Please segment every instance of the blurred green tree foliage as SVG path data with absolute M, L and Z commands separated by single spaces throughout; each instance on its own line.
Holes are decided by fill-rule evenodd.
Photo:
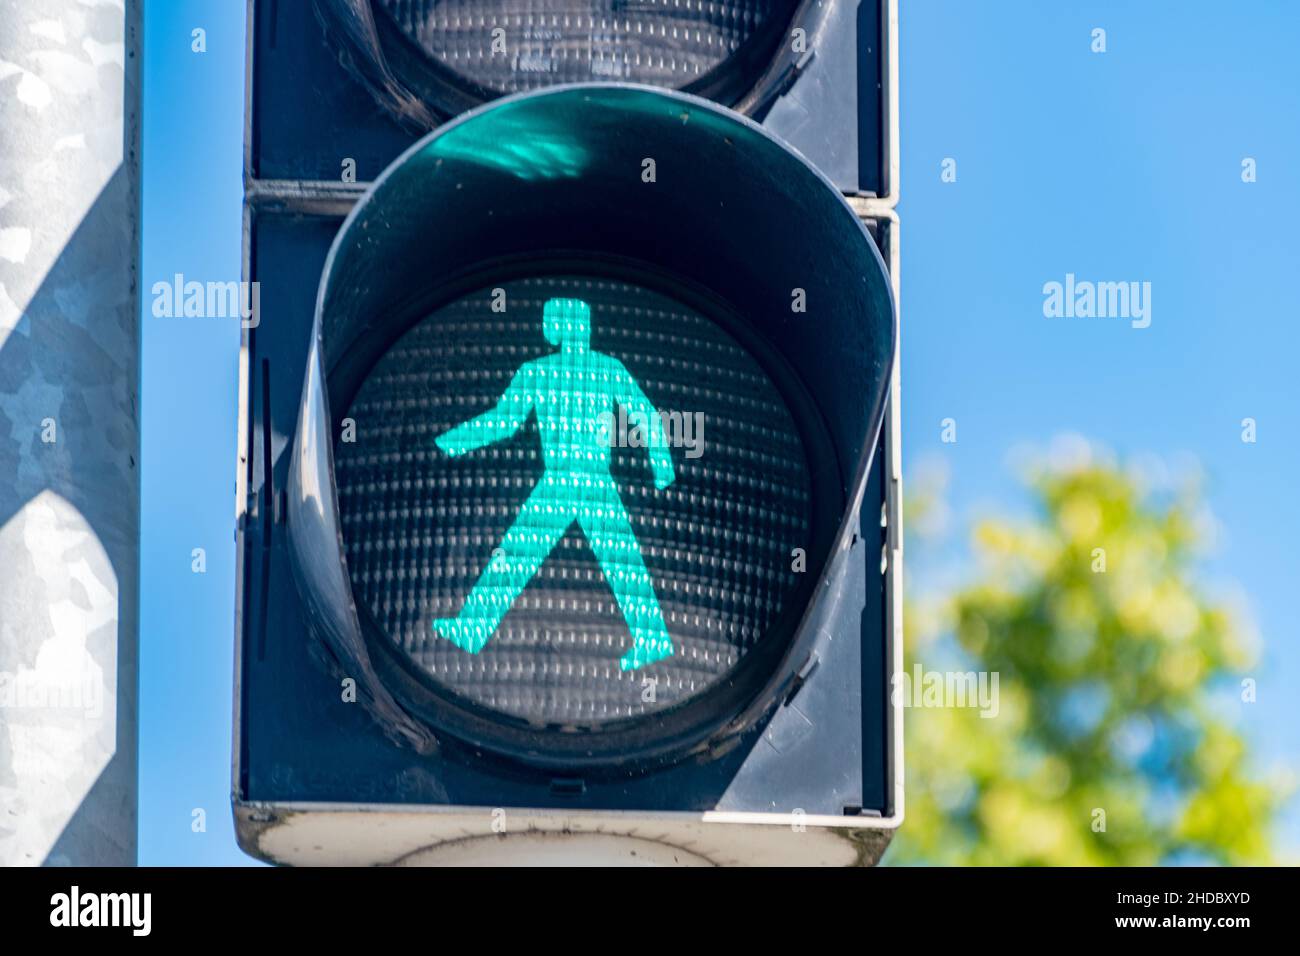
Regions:
M 973 581 L 938 602 L 917 601 L 907 609 L 907 669 L 997 672 L 998 714 L 986 717 L 976 708 L 909 706 L 905 713 L 906 816 L 886 862 L 967 865 L 1137 865 L 1176 862 L 1259 863 L 1273 860 L 1270 830 L 1287 785 L 1250 776 L 1246 743 L 1234 727 L 1235 715 L 1250 707 L 1253 640 L 1234 614 L 1202 593 L 1192 578 L 1203 512 L 1195 492 L 1155 496 L 1117 467 L 1089 459 L 1061 467 L 1036 466 L 1027 478 L 1036 513 L 1029 521 L 984 520 L 974 528 L 973 543 L 979 570 Z

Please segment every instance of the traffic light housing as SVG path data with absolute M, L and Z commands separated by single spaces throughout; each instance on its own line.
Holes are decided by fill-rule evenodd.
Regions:
M 261 320 L 245 342 L 240 541 L 240 668 L 235 805 L 242 845 L 281 862 L 390 862 L 415 850 L 439 860 L 467 832 L 541 852 L 554 831 L 601 832 L 605 857 L 628 852 L 650 819 L 678 849 L 689 834 L 705 860 L 750 859 L 736 847 L 763 844 L 792 862 L 843 862 L 876 855 L 896 817 L 894 718 L 887 691 L 896 649 L 889 624 L 889 463 L 881 433 L 896 336 L 888 280 L 875 246 L 897 241 L 892 219 L 860 224 L 823 176 L 755 122 L 696 98 L 627 84 L 554 88 L 481 105 L 406 147 L 363 195 L 348 182 L 249 180 L 249 278 L 261 282 Z M 610 464 L 674 642 L 672 658 L 624 670 L 618 662 L 640 619 L 620 610 L 578 524 L 570 527 L 478 654 L 440 639 L 433 622 L 457 610 L 543 474 L 537 447 L 541 413 L 493 452 L 451 461 L 435 442 L 450 427 L 491 407 L 518 367 L 550 353 L 542 322 L 546 304 L 560 297 L 589 306 L 592 350 L 618 358 L 652 403 L 706 423 L 698 460 L 675 447 L 676 487 L 657 488 L 637 442 L 615 442 Z M 286 29 L 254 3 L 251 170 L 277 166 L 260 147 L 274 139 L 277 57 L 304 63 L 331 51 L 326 34 Z M 372 109 L 341 142 L 364 156 L 398 146 L 400 128 Z M 340 115 L 367 90 L 326 58 L 301 78 L 338 93 Z M 371 845 L 375 829 L 411 831 L 388 850 Z

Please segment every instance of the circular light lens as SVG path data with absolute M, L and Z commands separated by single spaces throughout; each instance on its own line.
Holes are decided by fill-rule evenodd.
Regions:
M 488 97 L 570 82 L 597 81 L 635 82 L 686 90 L 718 79 L 740 93 L 751 87 L 770 60 L 774 48 L 799 3 L 794 0 L 641 0 L 586 0 L 375 0 L 377 12 L 437 69 Z
M 427 685 L 497 714 L 570 729 L 641 716 L 693 700 L 729 677 L 761 642 L 790 637 L 804 580 L 796 555 L 813 547 L 813 497 L 806 448 L 786 399 L 751 351 L 707 315 L 639 285 L 600 277 L 523 279 L 476 292 L 437 309 L 396 340 L 355 390 L 335 452 L 339 507 L 349 573 L 360 612 Z M 620 390 L 584 365 L 572 375 L 558 372 L 564 333 L 544 329 L 543 313 L 554 298 L 587 303 L 591 351 L 622 364 L 658 415 L 675 477 L 666 487 L 657 487 L 651 422 L 607 398 Z M 572 434 L 598 405 L 608 413 L 600 439 L 609 445 L 607 466 L 598 453 L 578 465 L 565 458 Z M 672 644 L 669 657 L 637 663 L 635 634 L 653 634 L 659 613 Z M 548 371 L 528 387 L 543 394 L 530 410 L 502 398 L 518 386 L 520 367 L 540 361 Z M 472 633 L 477 615 L 493 627 L 473 654 L 437 622 L 458 621 Z M 463 427 L 458 451 L 448 432 L 476 418 L 487 433 Z M 533 509 L 548 481 L 561 489 L 542 502 L 546 516 Z M 620 508 L 628 523 L 622 538 L 616 530 Z M 505 421 L 525 409 L 522 429 Z M 581 384 L 583 402 L 564 392 Z M 609 479 L 614 497 L 599 491 Z

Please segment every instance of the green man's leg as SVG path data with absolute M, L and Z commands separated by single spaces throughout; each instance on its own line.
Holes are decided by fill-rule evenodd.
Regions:
M 485 646 L 508 611 L 577 516 L 572 505 L 562 499 L 544 478 L 531 494 L 470 593 L 457 617 L 436 619 L 431 624 L 433 631 L 469 653 L 476 654 Z
M 612 480 L 607 479 L 609 488 L 585 508 L 579 520 L 634 639 L 632 647 L 620 659 L 621 670 L 634 670 L 673 655 L 673 647 L 653 585 L 627 514 Z

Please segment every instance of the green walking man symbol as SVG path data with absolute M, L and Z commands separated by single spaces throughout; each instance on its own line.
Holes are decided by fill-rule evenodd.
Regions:
M 468 653 L 480 652 L 516 600 L 572 523 L 577 522 L 588 540 L 633 637 L 633 644 L 619 662 L 624 671 L 640 668 L 672 655 L 673 647 L 641 550 L 610 471 L 611 444 L 607 432 L 614 405 L 622 406 L 629 420 L 646 422 L 650 431 L 648 449 L 656 488 L 663 490 L 676 478 L 659 415 L 626 368 L 617 359 L 590 349 L 590 306 L 580 299 L 554 298 L 543 306 L 543 335 L 560 350 L 522 365 L 494 408 L 441 434 L 434 443 L 453 458 L 513 436 L 534 413 L 539 427 L 545 471 L 468 596 L 458 617 L 433 620 L 432 630 Z

